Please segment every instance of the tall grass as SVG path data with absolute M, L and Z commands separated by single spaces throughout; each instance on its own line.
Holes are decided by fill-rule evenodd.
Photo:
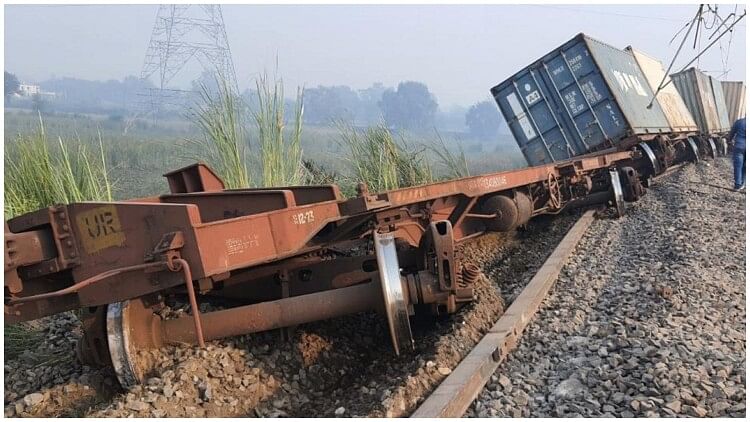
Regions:
M 18 135 L 13 141 L 6 142 L 5 160 L 4 203 L 5 219 L 52 205 L 85 201 L 112 201 L 112 188 L 108 175 L 102 140 L 98 137 L 99 155 L 93 155 L 79 138 L 75 141 L 75 145 L 70 145 L 59 136 L 55 145 L 48 140 L 43 121 L 40 115 L 38 128 L 30 134 Z
M 436 131 L 437 143 L 427 144 L 427 148 L 430 149 L 437 158 L 437 161 L 444 171 L 443 176 L 450 179 L 466 177 L 470 176 L 470 173 L 464 149 L 460 142 L 456 142 L 458 150 L 458 154 L 452 152 L 438 132 Z
M 271 80 L 264 74 L 256 80 L 257 96 L 257 110 L 253 112 L 254 119 L 256 123 L 262 170 L 262 185 L 267 187 L 274 186 L 297 185 L 303 183 L 304 169 L 302 159 L 301 139 L 304 107 L 304 93 L 303 89 L 298 88 L 294 107 L 293 124 L 288 139 L 285 135 L 285 102 L 283 82 L 279 79 Z
M 419 150 L 409 146 L 403 138 L 396 139 L 388 128 L 382 123 L 376 126 L 370 127 L 362 131 L 344 123 L 339 123 L 342 147 L 345 149 L 346 159 L 350 166 L 355 183 L 360 182 L 365 182 L 371 192 L 388 190 L 427 183 L 432 181 L 432 173 L 424 155 L 424 149 Z
M 269 187 L 304 184 L 307 180 L 302 160 L 301 136 L 303 123 L 304 92 L 298 88 L 291 127 L 287 128 L 283 82 L 279 79 L 271 79 L 265 74 L 256 79 L 257 103 L 249 106 L 233 91 L 225 78 L 217 74 L 216 93 L 202 85 L 198 101 L 189 114 L 202 135 L 202 139 L 191 144 L 198 146 L 200 151 L 197 158 L 205 159 L 224 180 L 228 188 L 240 188 L 252 186 Z M 249 133 L 257 135 L 251 143 Z M 254 127 L 250 131 L 247 127 L 250 122 Z
M 202 133 L 204 138 L 198 142 L 207 156 L 207 160 L 212 167 L 223 179 L 227 188 L 245 188 L 250 186 L 251 180 L 247 167 L 246 142 L 245 130 L 243 120 L 244 105 L 225 78 L 217 77 L 218 92 L 213 92 L 206 86 L 202 84 L 198 102 L 189 113 Z

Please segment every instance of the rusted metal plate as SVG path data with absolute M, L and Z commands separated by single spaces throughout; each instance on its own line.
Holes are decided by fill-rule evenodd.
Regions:
M 197 225 L 195 231 L 197 243 L 193 246 L 186 245 L 187 249 L 193 248 L 200 256 L 203 263 L 203 276 L 208 276 L 290 256 L 303 250 L 313 236 L 329 223 L 339 218 L 338 203 L 332 202 L 291 208 L 249 216 Z
M 218 175 L 209 167 L 203 163 L 196 163 L 167 173 L 163 175 L 167 180 L 170 188 L 170 192 L 175 193 L 207 192 L 212 191 L 221 191 L 225 187 L 224 183 Z
M 562 240 L 529 283 L 502 316 L 482 339 L 451 373 L 410 417 L 417 418 L 426 418 L 445 417 L 458 418 L 462 417 L 501 362 L 517 344 L 523 331 L 540 306 L 569 257 L 593 220 L 595 212 L 590 210 L 584 214 Z

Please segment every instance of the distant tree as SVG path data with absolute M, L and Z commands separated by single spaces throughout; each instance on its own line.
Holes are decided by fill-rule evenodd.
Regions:
M 434 118 L 438 108 L 438 104 L 434 97 L 429 91 L 427 86 L 423 83 L 411 81 L 407 81 L 399 83 L 397 90 L 389 89 L 383 92 L 381 100 L 379 104 L 386 122 L 389 126 L 406 129 L 414 129 L 421 130 L 430 128 L 434 123 Z
M 20 84 L 18 79 L 15 74 L 10 73 L 4 70 L 4 97 L 6 102 L 8 102 L 9 98 L 14 94 L 19 92 Z
M 348 86 L 319 86 L 316 88 L 305 89 L 305 121 L 309 123 L 322 125 L 329 124 L 333 121 L 343 119 L 350 121 L 355 118 L 359 104 L 359 95 Z
M 435 126 L 438 130 L 442 131 L 465 132 L 467 129 L 465 119 L 468 108 L 458 105 L 454 105 L 446 109 L 441 109 L 436 113 L 435 122 Z
M 359 108 L 357 114 L 357 120 L 359 124 L 366 125 L 372 125 L 377 123 L 382 120 L 382 112 L 379 105 L 383 95 L 387 88 L 382 83 L 378 82 L 365 89 L 360 90 L 357 92 L 359 99 Z
M 501 122 L 501 118 L 500 113 L 494 102 L 488 100 L 477 103 L 471 106 L 466 114 L 465 121 L 471 134 L 482 139 L 491 137 L 497 135 Z
M 40 87 L 45 91 L 56 93 L 54 100 L 54 107 L 56 111 L 79 113 L 120 113 L 126 115 L 131 110 L 137 110 L 146 99 L 142 96 L 148 93 L 147 89 L 155 87 L 152 83 L 135 76 L 128 76 L 121 80 L 94 81 L 71 78 L 64 78 L 52 79 L 40 82 Z

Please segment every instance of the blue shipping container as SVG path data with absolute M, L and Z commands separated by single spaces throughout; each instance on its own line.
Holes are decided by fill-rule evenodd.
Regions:
M 634 135 L 666 133 L 671 130 L 668 122 L 657 101 L 648 109 L 653 92 L 632 55 L 626 52 L 593 39 L 582 33 L 490 90 L 530 166 L 538 165 L 566 159 L 617 144 L 620 140 Z

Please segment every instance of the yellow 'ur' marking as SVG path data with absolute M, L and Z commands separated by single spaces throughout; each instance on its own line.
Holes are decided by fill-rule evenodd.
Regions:
M 90 254 L 95 253 L 107 248 L 115 246 L 121 246 L 125 240 L 125 236 L 122 230 L 116 207 L 112 205 L 107 205 L 88 210 L 80 213 L 76 217 L 76 221 L 85 251 Z

